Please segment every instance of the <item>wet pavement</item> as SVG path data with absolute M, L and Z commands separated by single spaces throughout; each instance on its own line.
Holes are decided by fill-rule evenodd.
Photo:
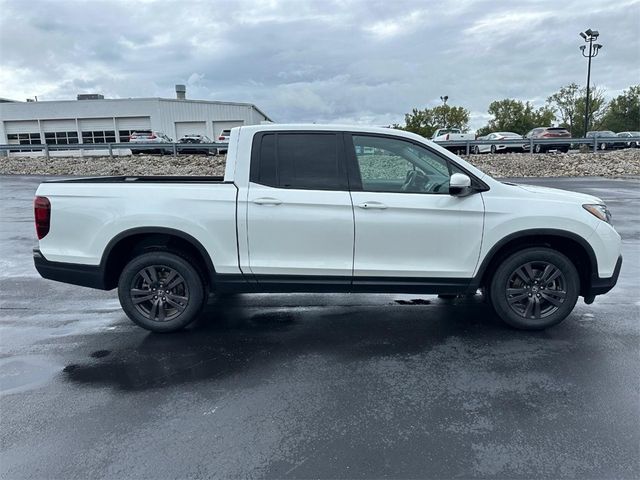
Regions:
M 433 296 L 391 295 L 241 295 L 215 301 L 192 329 L 173 335 L 151 334 L 131 324 L 120 309 L 115 294 L 41 280 L 32 265 L 31 250 L 34 241 L 31 201 L 39 179 L 31 177 L 0 177 L 0 478 L 416 478 L 640 478 L 640 297 L 640 180 L 529 179 L 525 182 L 591 193 L 607 200 L 623 240 L 624 263 L 618 287 L 589 306 L 581 301 L 565 323 L 544 332 L 520 332 L 502 326 L 479 297 L 446 301 Z

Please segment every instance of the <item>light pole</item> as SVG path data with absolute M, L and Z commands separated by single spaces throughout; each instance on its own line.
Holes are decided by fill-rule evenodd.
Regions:
M 595 57 L 603 46 L 602 44 L 592 43 L 599 37 L 599 32 L 588 28 L 586 31 L 579 34 L 589 46 L 588 54 L 585 55 L 586 45 L 579 46 L 583 56 L 588 59 L 588 68 L 586 92 L 585 117 L 584 137 L 586 137 L 589 127 L 589 119 L 590 83 L 591 63 L 591 59 Z
M 449 128 L 448 116 L 448 112 L 449 110 L 447 104 L 448 99 L 449 99 L 448 95 L 443 95 L 445 96 L 440 96 L 441 101 L 443 102 L 443 106 L 442 123 L 443 123 L 442 127 L 445 128 Z

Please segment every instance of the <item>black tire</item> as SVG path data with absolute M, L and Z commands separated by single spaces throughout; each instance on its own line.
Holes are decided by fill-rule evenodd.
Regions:
M 534 152 L 537 153 L 544 153 L 546 150 L 544 146 L 540 144 L 536 144 L 534 147 Z
M 580 289 L 580 281 L 578 273 L 572 262 L 564 255 L 550 248 L 534 247 L 516 252 L 503 261 L 494 273 L 490 282 L 489 295 L 492 306 L 504 322 L 515 328 L 530 330 L 540 330 L 556 325 L 565 319 L 572 311 L 577 301 Z
M 133 148 L 131 151 L 132 155 L 139 155 L 140 153 L 141 152 L 137 150 L 133 150 Z
M 601 143 L 600 146 L 600 150 L 606 150 L 607 146 L 606 143 Z
M 138 255 L 124 267 L 118 282 L 118 296 L 123 310 L 132 321 L 141 327 L 154 332 L 166 333 L 180 330 L 195 320 L 204 306 L 206 298 L 204 283 L 201 276 L 192 261 L 177 254 L 163 251 L 156 251 Z M 167 279 L 170 284 L 163 284 Z
M 480 147 L 476 145 L 477 146 L 474 146 L 473 154 L 474 153 L 476 155 L 480 154 L 479 148 Z
M 496 152 L 496 147 L 495 145 L 491 145 L 491 149 L 490 149 L 492 154 L 495 154 Z

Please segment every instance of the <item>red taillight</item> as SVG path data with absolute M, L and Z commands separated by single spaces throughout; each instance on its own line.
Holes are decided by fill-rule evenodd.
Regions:
M 222 141 L 226 139 L 225 138 L 224 136 L 220 136 L 218 139 Z
M 50 227 L 50 222 L 51 210 L 50 201 L 45 197 L 37 196 L 34 200 L 34 212 L 36 231 L 38 239 L 42 239 L 48 234 Z
M 152 139 L 156 139 L 158 137 L 154 134 L 153 134 L 148 138 Z

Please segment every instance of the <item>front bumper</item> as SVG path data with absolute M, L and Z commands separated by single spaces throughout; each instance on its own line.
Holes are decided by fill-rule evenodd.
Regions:
M 606 278 L 601 278 L 596 275 L 592 275 L 590 287 L 585 293 L 585 298 L 604 294 L 608 292 L 616 285 L 622 265 L 622 255 L 620 255 L 616 263 L 612 277 Z
M 98 289 L 106 289 L 104 271 L 100 266 L 96 266 L 49 261 L 44 257 L 38 248 L 34 248 L 33 252 L 34 264 L 37 271 L 43 278 L 66 283 Z

